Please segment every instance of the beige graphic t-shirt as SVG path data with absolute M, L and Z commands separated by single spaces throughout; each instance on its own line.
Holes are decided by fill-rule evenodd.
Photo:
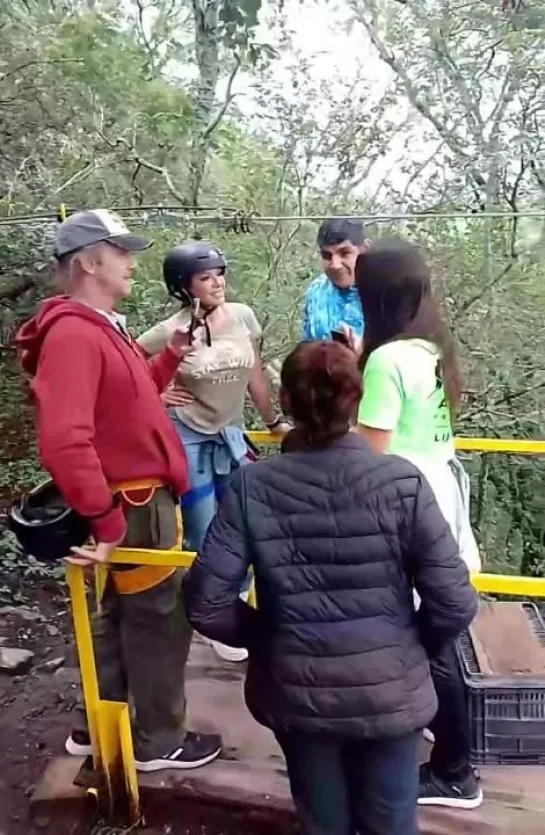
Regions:
M 187 406 L 175 408 L 175 412 L 181 421 L 192 429 L 205 434 L 214 434 L 229 425 L 242 425 L 244 401 L 255 359 L 254 343 L 261 337 L 261 328 L 251 308 L 240 303 L 225 303 L 226 320 L 220 329 L 211 331 L 211 346 L 206 345 L 204 329 L 198 330 L 194 353 L 180 363 L 175 382 L 191 393 L 196 399 Z M 137 340 L 142 348 L 151 356 L 160 352 L 168 343 L 175 329 L 190 325 L 190 312 L 183 309 L 146 332 Z

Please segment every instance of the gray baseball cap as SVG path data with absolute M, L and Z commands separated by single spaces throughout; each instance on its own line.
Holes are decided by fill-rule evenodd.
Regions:
M 101 242 L 107 242 L 128 252 L 147 250 L 152 244 L 148 239 L 132 235 L 122 219 L 112 212 L 100 209 L 75 212 L 57 227 L 54 251 L 54 257 L 59 258 L 75 252 L 85 247 Z

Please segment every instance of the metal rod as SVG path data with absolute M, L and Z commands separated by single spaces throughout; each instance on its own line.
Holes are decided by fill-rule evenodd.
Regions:
M 470 451 L 484 453 L 499 453 L 515 455 L 527 455 L 538 456 L 545 455 L 545 440 L 486 438 L 455 436 L 456 449 L 460 451 Z M 252 442 L 258 445 L 278 445 L 281 439 L 266 430 L 250 430 L 247 434 Z
M 98 708 L 100 699 L 91 628 L 86 596 L 85 579 L 83 570 L 80 566 L 68 565 L 66 569 L 66 576 L 70 594 L 77 650 L 88 725 L 93 751 L 94 766 L 98 768 L 101 764 L 100 755 L 100 742 L 98 728 Z
M 230 206 L 226 207 L 216 206 L 185 206 L 181 204 L 143 204 L 138 206 L 122 206 L 112 207 L 110 210 L 117 213 L 124 212 L 129 213 L 136 212 L 155 211 L 159 212 L 166 211 L 174 211 L 191 213 L 204 211 L 215 212 L 219 215 L 225 213 L 230 216 L 238 211 L 235 207 Z M 13 221 L 38 220 L 53 220 L 57 218 L 57 214 L 49 212 L 37 212 L 31 214 L 0 218 L 0 220 L 7 222 Z M 81 207 L 70 211 L 74 212 L 88 209 L 91 207 Z M 65 204 L 61 204 L 68 215 L 70 212 Z
M 530 218 L 541 219 L 545 218 L 545 211 L 497 212 L 429 212 L 397 214 L 339 215 L 306 215 L 262 216 L 249 213 L 239 215 L 252 224 L 260 224 L 284 222 L 321 221 L 328 219 L 337 219 L 360 220 L 368 223 L 411 220 L 447 220 L 464 219 L 468 220 Z M 155 212 L 159 215 L 166 211 L 177 211 L 185 214 L 179 217 L 180 222 L 203 223 L 219 223 L 230 221 L 237 213 L 231 209 L 223 210 L 213 215 L 193 217 L 191 213 L 206 210 L 194 207 L 151 205 L 138 207 L 113 207 L 111 210 L 119 214 L 131 212 Z M 53 213 L 0 218 L 0 226 L 26 223 L 39 224 L 57 221 L 57 215 Z
M 545 579 L 515 575 L 498 575 L 490 573 L 484 573 L 482 574 L 472 574 L 471 579 L 476 590 L 482 593 L 499 594 L 513 596 L 541 598 L 545 598 Z

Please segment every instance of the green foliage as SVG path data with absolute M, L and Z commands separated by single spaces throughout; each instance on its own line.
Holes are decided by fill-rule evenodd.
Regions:
M 158 0 L 154 3 L 14 0 L 0 5 L 0 221 L 27 213 L 35 221 L 0 226 L 0 505 L 43 478 L 37 458 L 27 387 L 7 346 L 15 328 L 51 290 L 47 267 L 55 223 L 37 218 L 63 202 L 70 206 L 129 206 L 128 221 L 154 239 L 156 245 L 142 257 L 127 312 L 134 333 L 140 333 L 171 310 L 161 279 L 161 260 L 168 246 L 195 236 L 211 239 L 228 254 L 230 297 L 252 304 L 264 327 L 262 351 L 266 363 L 277 363 L 299 338 L 302 298 L 307 282 L 316 271 L 316 224 L 307 220 L 259 222 L 259 215 L 268 217 L 426 209 L 444 216 L 370 224 L 370 236 L 398 232 L 419 241 L 427 250 L 459 344 L 466 380 L 466 395 L 457 433 L 478 436 L 544 437 L 545 379 L 545 292 L 542 279 L 545 237 L 543 219 L 450 218 L 455 210 L 500 211 L 541 207 L 544 186 L 542 140 L 545 117 L 542 32 L 500 16 L 499 4 L 453 4 L 452 0 L 380 4 L 374 0 L 346 0 L 347 23 L 373 42 L 390 75 L 382 96 L 364 72 L 349 82 L 332 67 L 330 77 L 315 79 L 309 61 L 292 48 L 289 32 L 290 1 L 267 6 L 271 30 L 279 35 L 275 47 L 258 43 L 258 24 L 264 13 L 259 0 Z M 473 484 L 473 517 L 488 564 L 506 572 L 543 573 L 545 557 L 542 461 L 478 454 L 467 458 Z M 235 209 L 257 217 L 251 234 L 235 234 L 232 221 Z M 392 171 L 371 178 L 375 164 L 384 166 L 393 142 L 403 149 Z M 237 96 L 252 95 L 259 116 L 246 117 L 236 109 Z M 237 72 L 246 74 L 237 91 L 218 96 Z M 157 204 L 170 207 L 158 213 L 145 208 Z M 437 149 L 425 159 L 421 146 Z M 400 128 L 399 112 L 409 114 Z M 4 552 L 17 556 L 4 541 Z

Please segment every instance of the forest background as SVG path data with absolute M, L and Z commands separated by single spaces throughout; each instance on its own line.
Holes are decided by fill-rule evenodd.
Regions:
M 48 264 L 58 205 L 115 207 L 133 226 L 144 228 L 156 244 L 141 261 L 134 293 L 126 308 L 135 334 L 165 315 L 169 306 L 160 276 L 160 261 L 167 246 L 195 236 L 214 240 L 228 255 L 230 297 L 252 305 L 264 327 L 262 354 L 272 372 L 300 335 L 303 293 L 319 267 L 315 247 L 318 218 L 334 214 L 366 216 L 371 237 L 394 231 L 425 245 L 459 345 L 465 373 L 464 407 L 456 434 L 537 439 L 544 437 L 545 343 L 543 263 L 545 255 L 545 87 L 545 5 L 542 0 L 306 0 L 123 0 L 0 0 L 0 505 L 4 512 L 14 495 L 41 480 L 27 382 L 21 376 L 10 344 L 15 328 L 52 289 Z M 473 519 L 489 569 L 540 576 L 545 568 L 545 471 L 541 459 L 483 454 L 466 459 L 473 481 Z M 0 530 L 3 573 L 36 570 L 21 562 L 11 537 Z

